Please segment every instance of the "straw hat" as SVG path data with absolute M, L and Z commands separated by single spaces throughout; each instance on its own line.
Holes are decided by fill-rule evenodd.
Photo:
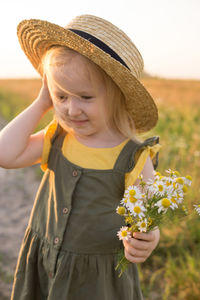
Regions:
M 126 108 L 131 114 L 138 132 L 144 132 L 149 130 L 155 126 L 158 118 L 158 114 L 156 106 L 152 98 L 142 84 L 138 80 L 143 69 L 143 60 L 141 55 L 129 37 L 122 31 L 111 23 L 101 18 L 90 15 L 81 15 L 74 19 L 64 28 L 46 21 L 32 19 L 28 20 L 24 20 L 18 25 L 17 34 L 22 48 L 28 58 L 36 70 L 42 75 L 41 60 L 46 51 L 53 45 L 67 46 L 85 56 L 98 65 L 108 74 L 121 89 L 126 99 Z

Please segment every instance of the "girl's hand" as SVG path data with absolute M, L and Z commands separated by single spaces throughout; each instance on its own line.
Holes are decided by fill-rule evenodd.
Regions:
M 42 86 L 40 90 L 39 94 L 37 98 L 37 102 L 38 101 L 41 103 L 44 110 L 45 111 L 46 111 L 52 108 L 53 106 L 52 100 L 49 92 L 47 81 L 46 75 L 44 74 L 42 81 Z
M 133 234 L 133 238 L 132 238 L 128 241 L 124 240 L 123 242 L 125 249 L 124 253 L 126 258 L 131 262 L 134 263 L 139 263 L 143 262 L 150 256 L 152 252 L 156 247 L 159 241 L 160 237 L 160 232 L 158 228 L 147 233 L 136 232 Z
M 32 165 L 40 162 L 42 157 L 44 138 L 44 129 L 34 134 L 35 129 L 40 120 L 45 114 L 52 106 L 52 103 L 47 84 L 46 76 L 44 76 L 42 86 L 38 97 L 22 112 L 17 116 L 6 126 L 1 130 L 0 135 L 0 167 L 7 168 L 20 168 Z

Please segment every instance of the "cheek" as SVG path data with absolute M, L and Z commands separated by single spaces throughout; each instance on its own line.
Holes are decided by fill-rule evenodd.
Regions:
M 54 104 L 54 109 L 55 115 L 59 118 L 60 118 L 64 119 L 66 115 L 66 113 L 63 107 L 62 106 L 58 104 Z
M 99 102 L 95 103 L 94 103 L 90 105 L 89 106 L 87 109 L 87 110 L 89 113 L 94 115 L 95 116 L 102 116 L 104 113 L 105 109 L 103 105 L 101 104 L 103 103 L 97 103 Z

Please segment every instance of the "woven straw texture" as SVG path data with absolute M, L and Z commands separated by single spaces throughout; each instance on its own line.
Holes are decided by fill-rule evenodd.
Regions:
M 137 132 L 144 132 L 149 130 L 155 126 L 158 118 L 158 113 L 155 103 L 150 95 L 138 79 L 140 77 L 143 67 L 143 60 L 141 55 L 131 40 L 126 34 L 111 23 L 101 18 L 89 15 L 82 15 L 74 19 L 64 28 L 46 21 L 32 19 L 22 21 L 18 26 L 17 32 L 20 44 L 24 52 L 36 70 L 42 75 L 41 61 L 44 54 L 51 46 L 55 45 L 66 46 L 74 50 L 87 57 L 102 68 L 114 81 L 120 88 L 125 95 L 126 107 L 134 120 Z M 68 29 L 74 29 L 83 31 L 90 34 L 103 42 L 119 55 L 122 60 L 127 64 L 127 68 L 115 59 L 95 45 Z

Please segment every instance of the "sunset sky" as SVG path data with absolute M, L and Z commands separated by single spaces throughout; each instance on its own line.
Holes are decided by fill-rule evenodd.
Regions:
M 81 14 L 93 14 L 106 19 L 110 21 L 125 31 L 137 46 L 143 57 L 145 65 L 145 70 L 152 75 L 169 78 L 179 78 L 196 79 L 200 80 L 200 5 L 200 0 L 101 0 L 97 1 L 93 0 L 75 0 L 71 1 L 58 0 L 54 1 L 48 0 L 36 0 L 32 1 L 18 0 L 9 0 L 1 2 L 0 21 L 1 38 L 0 45 L 0 78 L 31 77 L 39 76 L 26 57 L 21 49 L 17 39 L 16 30 L 17 25 L 21 20 L 32 18 L 46 20 L 59 25 L 64 26 L 74 17 Z

